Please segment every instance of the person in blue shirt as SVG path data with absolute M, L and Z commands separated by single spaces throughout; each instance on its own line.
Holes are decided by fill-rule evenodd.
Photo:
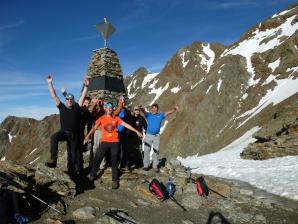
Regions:
M 145 112 L 144 108 L 140 107 L 140 109 L 145 115 L 145 117 L 147 121 L 147 125 L 146 136 L 144 140 L 144 155 L 143 162 L 144 166 L 143 170 L 148 171 L 150 168 L 150 154 L 151 148 L 153 145 L 152 166 L 152 167 L 155 172 L 159 172 L 159 166 L 158 168 L 159 161 L 159 157 L 160 135 L 160 130 L 162 122 L 167 116 L 173 113 L 178 110 L 178 107 L 176 106 L 171 110 L 167 112 L 159 112 L 159 108 L 158 104 L 153 104 L 151 107 L 151 112 Z

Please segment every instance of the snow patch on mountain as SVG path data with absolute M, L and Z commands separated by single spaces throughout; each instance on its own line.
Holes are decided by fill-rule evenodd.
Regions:
M 248 116 L 244 121 L 239 124 L 238 128 L 244 124 L 250 119 L 260 112 L 266 107 L 270 104 L 273 103 L 273 105 L 275 105 L 279 103 L 298 92 L 298 78 L 294 79 L 294 77 L 290 77 L 289 79 L 279 79 L 281 80 L 274 79 L 277 84 L 274 88 L 273 90 L 269 89 L 264 97 L 260 100 L 258 105 L 255 107 L 247 111 L 241 115 L 236 118 L 237 119 Z
M 222 79 L 220 78 L 217 85 L 217 92 L 219 92 L 222 82 Z
M 25 158 L 29 156 L 35 152 L 38 148 L 34 148 L 29 154 L 25 156 Z
M 163 133 L 165 130 L 168 123 L 168 120 L 166 120 L 163 124 L 160 130 L 160 134 L 164 134 Z
M 181 60 L 183 68 L 185 68 L 189 62 L 189 60 L 185 61 L 185 53 L 187 52 L 182 52 L 180 55 Z
M 290 10 L 285 10 L 277 14 L 275 14 L 270 18 L 275 18 L 279 16 L 284 15 L 292 10 L 293 9 L 288 9 Z
M 151 73 L 147 75 L 144 77 L 141 87 L 142 86 L 141 88 L 143 89 L 147 84 L 148 83 L 158 75 L 160 73 Z
M 206 93 L 207 95 L 211 89 L 213 86 L 214 85 L 210 85 L 207 90 Z
M 36 162 L 40 157 L 39 155 L 38 157 L 29 163 L 30 164 L 32 164 Z
M 9 141 L 11 144 L 14 137 L 15 139 L 16 135 L 14 135 L 10 134 L 12 133 L 8 133 Z
M 295 72 L 298 72 L 298 66 L 296 67 L 289 68 L 285 71 L 289 72 L 293 72 L 291 74 Z
M 279 65 L 280 63 L 280 58 L 278 59 L 277 60 L 273 62 L 268 64 L 268 67 L 271 68 L 272 72 L 272 74 Z
M 246 93 L 242 95 L 244 96 L 241 97 L 242 100 L 245 100 L 248 96 L 248 94 Z
M 195 88 L 198 84 L 202 83 L 206 78 L 205 77 L 201 79 L 197 82 L 190 86 L 191 90 Z
M 164 87 L 160 87 L 156 89 L 154 88 L 151 89 L 149 93 L 150 94 L 156 94 L 154 99 L 153 99 L 149 105 L 152 105 L 163 93 L 163 92 L 167 90 L 169 86 L 169 82 L 167 82 L 167 83 Z
M 140 88 L 138 87 L 136 88 L 134 93 L 130 93 L 128 90 L 128 98 L 131 99 L 136 96 L 137 92 L 137 90 Z
M 171 91 L 173 93 L 178 93 L 181 89 L 181 87 L 179 86 L 172 88 Z
M 207 73 L 209 72 L 211 67 L 213 64 L 215 58 L 215 54 L 212 49 L 211 51 L 210 45 L 209 42 L 206 46 L 203 44 L 202 43 L 203 53 L 205 54 L 199 54 L 200 58 L 201 56 L 201 61 L 202 69 L 204 69 Z
M 271 82 L 276 79 L 276 76 L 275 76 L 271 74 L 270 73 L 270 77 L 269 75 L 268 77 L 264 82 L 263 84 L 262 82 L 262 86 L 263 86 L 270 83 Z
M 256 140 L 251 136 L 261 128 L 255 127 L 243 135 L 243 136 L 233 142 L 218 152 L 202 156 L 197 156 L 197 155 L 185 158 L 178 157 L 178 160 L 185 166 L 191 168 L 193 173 L 197 173 L 215 176 L 230 179 L 235 179 L 246 182 L 268 192 L 286 197 L 291 199 L 298 200 L 298 172 L 296 172 L 298 168 L 298 156 L 288 156 L 265 160 L 245 160 L 240 158 L 240 154 L 246 146 Z
M 134 97 L 136 93 L 131 93 L 131 89 L 132 87 L 135 88 L 135 85 L 137 80 L 134 79 L 137 77 L 134 77 L 131 81 L 127 87 L 128 98 L 130 99 Z M 138 88 L 134 91 L 136 92 L 136 91 Z
M 281 37 L 287 36 L 288 37 L 292 36 L 298 28 L 298 22 L 295 22 L 296 15 L 295 15 L 288 18 L 284 23 L 279 26 L 275 28 L 264 30 L 266 31 L 261 31 L 257 29 L 252 33 L 252 37 L 244 40 L 237 45 L 232 47 L 228 49 L 223 52 L 222 56 L 233 55 L 239 55 L 243 56 L 246 60 L 247 70 L 251 77 L 248 82 L 248 86 L 254 85 L 258 82 L 253 79 L 255 75 L 253 66 L 251 60 L 252 55 L 255 53 L 262 53 L 268 50 L 275 48 L 284 42 Z

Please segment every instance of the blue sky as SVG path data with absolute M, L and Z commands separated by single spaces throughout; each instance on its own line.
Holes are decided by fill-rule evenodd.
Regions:
M 129 0 L 111 0 L 107 1 L 87 0 L 25 0 L 0 0 L 0 122 L 8 115 L 32 117 L 40 119 L 49 114 L 57 112 L 47 90 L 46 77 L 49 72 L 54 74 L 54 86 L 61 97 L 59 89 L 64 85 L 68 90 L 78 96 L 83 77 L 86 72 L 94 49 L 103 47 L 103 41 L 94 26 L 106 17 L 116 27 L 117 31 L 110 39 L 108 45 L 118 53 L 122 69 L 125 75 L 130 74 L 142 65 L 153 72 L 159 71 L 178 49 L 190 44 L 194 41 L 219 42 L 227 45 L 237 41 L 242 34 L 255 24 L 286 8 L 297 1 L 287 0 L 221 0 Z

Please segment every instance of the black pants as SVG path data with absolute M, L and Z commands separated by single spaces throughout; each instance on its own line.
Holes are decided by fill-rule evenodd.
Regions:
M 129 156 L 131 159 L 131 164 L 129 165 L 135 165 L 136 169 L 137 168 L 143 167 L 143 162 L 142 145 L 142 141 L 134 132 L 133 135 L 130 136 L 129 151 Z
M 93 167 L 91 173 L 92 176 L 95 176 L 99 168 L 99 166 L 106 153 L 110 150 L 111 156 L 112 176 L 112 181 L 118 181 L 119 179 L 118 161 L 119 147 L 119 143 L 117 142 L 102 142 L 100 147 L 99 150 L 96 151 L 96 154 L 94 160 Z
M 68 163 L 68 172 L 71 174 L 75 174 L 73 173 L 78 172 L 80 167 L 79 162 L 79 151 L 78 144 L 79 138 L 77 132 L 73 132 L 63 131 L 62 130 L 55 133 L 51 136 L 51 159 L 56 161 L 57 160 L 58 148 L 58 143 L 61 141 L 66 141 L 67 143 L 67 149 L 68 159 L 67 157 Z
M 125 130 L 119 133 L 119 140 L 120 153 L 119 157 L 120 163 L 120 168 L 122 168 L 129 167 L 130 163 L 130 159 L 128 153 L 127 134 L 126 136 Z
M 78 171 L 81 173 L 83 171 L 84 167 L 83 152 L 84 153 L 86 149 L 88 144 L 83 145 L 84 137 L 85 137 L 84 132 L 79 132 L 78 141 L 78 152 L 77 156 L 79 157 L 77 158 L 78 164 Z

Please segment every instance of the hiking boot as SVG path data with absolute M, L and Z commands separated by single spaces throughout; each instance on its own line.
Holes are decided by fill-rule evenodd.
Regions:
M 57 164 L 57 161 L 55 160 L 50 160 L 46 162 L 45 161 L 45 166 L 49 167 L 50 168 L 56 168 Z
M 145 171 L 149 171 L 150 169 L 150 167 L 144 167 L 143 170 Z
M 159 168 L 153 168 L 153 170 L 155 173 L 159 173 L 160 172 Z
M 112 189 L 118 189 L 119 187 L 119 181 L 112 181 Z
M 90 182 L 93 182 L 95 180 L 95 176 L 94 176 L 90 174 L 89 175 L 88 173 L 87 178 Z

